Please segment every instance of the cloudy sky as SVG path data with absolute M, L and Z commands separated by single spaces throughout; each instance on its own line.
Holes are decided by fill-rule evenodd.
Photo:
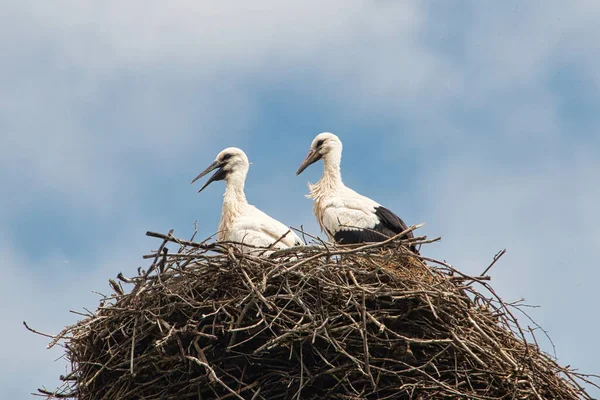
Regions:
M 78 318 L 68 310 L 94 309 L 99 298 L 93 291 L 108 293 L 107 279 L 121 272 L 128 276 L 147 263 L 140 257 L 159 244 L 143 234 L 148 230 L 165 232 L 172 227 L 179 236 L 189 237 L 197 220 L 200 238 L 216 232 L 224 186 L 217 182 L 200 194 L 188 183 L 226 146 L 242 147 L 253 161 L 246 187 L 249 200 L 279 220 L 318 234 L 310 201 L 304 198 L 307 180 L 317 181 L 321 168 L 319 163 L 297 178 L 294 174 L 316 133 L 336 132 L 344 142 L 343 174 L 346 184 L 393 209 L 410 224 L 426 222 L 420 233 L 444 239 L 423 249 L 425 254 L 446 260 L 469 274 L 481 273 L 497 251 L 506 248 L 507 253 L 492 271 L 494 285 L 502 297 L 540 306 L 529 312 L 550 334 L 560 363 L 591 373 L 600 373 L 597 249 L 600 243 L 600 112 L 600 53 L 598 49 L 600 6 L 594 1 L 423 1 L 351 0 L 286 2 L 257 0 L 245 5 L 237 1 L 203 2 L 23 0 L 0 1 L 0 129 L 2 140 L 0 148 L 0 228 L 1 320 L 0 385 L 6 398 L 25 399 L 39 386 L 54 387 L 66 366 L 59 349 L 46 351 L 47 340 L 24 331 L 22 320 L 43 331 L 54 333 Z M 552 352 L 551 343 L 542 341 L 545 350 Z

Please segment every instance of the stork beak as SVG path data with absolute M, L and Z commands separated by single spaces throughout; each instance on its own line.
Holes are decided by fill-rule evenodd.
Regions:
M 306 157 L 300 166 L 296 174 L 297 175 L 301 174 L 306 168 L 315 162 L 321 159 L 322 157 L 323 156 L 313 149 L 311 149 Z
M 215 169 L 219 168 L 219 170 L 209 178 L 209 180 L 202 186 L 198 192 L 199 193 L 207 187 L 211 182 L 225 179 L 227 173 L 223 168 L 225 164 L 215 160 L 212 164 L 203 171 L 195 178 L 191 182 L 192 184 Z

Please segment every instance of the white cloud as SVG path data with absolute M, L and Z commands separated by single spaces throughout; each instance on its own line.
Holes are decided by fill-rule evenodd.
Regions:
M 174 168 L 187 148 L 194 148 L 204 157 L 204 144 L 217 137 L 237 138 L 246 133 L 245 126 L 252 120 L 254 109 L 247 96 L 253 84 L 286 81 L 291 73 L 307 74 L 312 79 L 336 85 L 351 80 L 367 85 L 365 69 L 382 69 L 400 54 L 419 52 L 401 67 L 409 74 L 430 70 L 428 55 L 413 44 L 416 33 L 423 22 L 419 10 L 408 5 L 386 3 L 369 5 L 359 2 L 312 3 L 319 11 L 306 2 L 286 3 L 267 1 L 241 7 L 237 3 L 223 2 L 209 6 L 191 1 L 172 5 L 142 2 L 91 2 L 61 1 L 48 5 L 25 1 L 11 3 L 8 8 L 11 18 L 0 29 L 3 38 L 19 37 L 19 41 L 4 40 L 5 62 L 0 68 L 5 79 L 0 97 L 8 144 L 0 150 L 3 171 L 19 164 L 20 174 L 1 174 L 21 196 L 10 197 L 12 207 L 19 207 L 29 199 L 57 194 L 76 206 L 107 213 L 116 206 L 114 194 L 124 180 L 132 179 L 132 164 L 141 163 L 149 170 Z M 414 91 L 421 79 L 399 78 L 406 74 L 393 73 L 387 79 L 400 79 Z M 397 50 L 389 53 L 385 51 L 394 39 Z

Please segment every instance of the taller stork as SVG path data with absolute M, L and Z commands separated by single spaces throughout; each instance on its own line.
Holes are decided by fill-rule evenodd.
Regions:
M 230 241 L 263 248 L 268 247 L 275 249 L 281 249 L 296 246 L 303 245 L 301 239 L 285 225 L 269 216 L 254 206 L 249 204 L 244 193 L 245 180 L 249 169 L 249 161 L 245 153 L 239 148 L 231 147 L 225 149 L 218 154 L 214 162 L 192 180 L 192 184 L 213 170 L 218 169 L 201 188 L 198 192 L 203 190 L 213 181 L 226 180 L 226 185 L 222 208 L 222 213 L 217 234 L 217 241 Z
M 402 232 L 408 228 L 402 219 L 385 207 L 371 199 L 361 195 L 344 185 L 342 180 L 340 166 L 342 154 L 342 141 L 335 135 L 326 131 L 316 136 L 312 143 L 308 154 L 295 175 L 302 173 L 310 165 L 323 158 L 324 166 L 323 175 L 316 184 L 309 184 L 310 193 L 307 197 L 314 200 L 314 212 L 322 230 L 326 232 L 329 238 L 337 243 L 345 244 L 367 242 L 379 242 L 385 240 Z M 418 254 L 418 250 L 414 246 L 410 246 L 411 251 Z M 408 232 L 404 237 L 413 238 L 412 232 Z

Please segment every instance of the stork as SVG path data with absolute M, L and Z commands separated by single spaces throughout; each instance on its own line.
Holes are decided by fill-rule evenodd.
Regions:
M 403 220 L 391 211 L 370 198 L 361 195 L 343 184 L 340 167 L 342 152 L 342 141 L 335 135 L 327 131 L 316 136 L 312 143 L 308 154 L 295 174 L 299 176 L 307 167 L 323 158 L 324 166 L 323 175 L 316 184 L 309 184 L 310 194 L 306 197 L 314 200 L 314 212 L 321 228 L 332 241 L 342 244 L 383 241 L 408 229 Z M 418 250 L 414 246 L 410 246 L 411 251 L 418 254 Z M 404 237 L 413 238 L 412 232 L 408 232 Z
M 245 153 L 240 148 L 230 147 L 220 152 L 213 163 L 192 180 L 192 184 L 213 170 L 218 169 L 200 189 L 199 193 L 214 181 L 225 180 L 226 184 L 222 208 L 222 212 L 217 235 L 217 241 L 229 241 L 261 248 L 271 247 L 276 250 L 296 246 L 303 245 L 301 239 L 285 225 L 269 216 L 254 206 L 249 204 L 244 193 L 245 181 L 249 167 L 249 161 Z

